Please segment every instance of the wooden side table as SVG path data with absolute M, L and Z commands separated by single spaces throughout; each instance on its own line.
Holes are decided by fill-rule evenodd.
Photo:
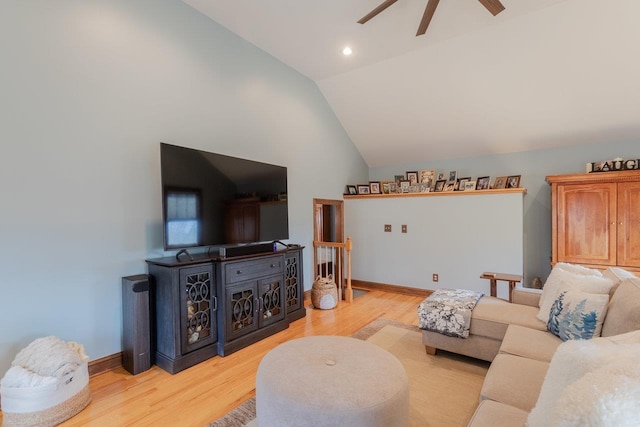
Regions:
M 490 280 L 490 290 L 491 296 L 496 297 L 497 295 L 497 281 L 504 281 L 509 282 L 509 302 L 513 301 L 512 300 L 512 293 L 517 283 L 521 282 L 523 276 L 519 275 L 516 275 L 500 273 L 488 272 L 484 272 L 479 278 Z

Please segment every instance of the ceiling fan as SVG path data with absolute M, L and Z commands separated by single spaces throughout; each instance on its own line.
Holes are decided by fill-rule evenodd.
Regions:
M 417 31 L 416 36 L 419 36 L 425 34 L 440 0 L 428 0 L 428 2 Z M 398 0 L 386 0 L 358 21 L 362 25 L 374 17 L 396 2 Z M 503 11 L 505 8 L 499 0 L 479 0 L 480 3 L 494 16 Z

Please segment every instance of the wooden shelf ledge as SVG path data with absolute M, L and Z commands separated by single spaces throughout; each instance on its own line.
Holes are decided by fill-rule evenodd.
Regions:
M 343 199 L 354 199 L 377 198 L 417 197 L 431 197 L 454 196 L 467 196 L 490 195 L 500 194 L 519 193 L 526 194 L 526 188 L 515 188 L 511 189 L 494 189 L 484 190 L 462 191 L 431 192 L 419 193 L 404 193 L 382 194 L 354 195 L 343 195 Z

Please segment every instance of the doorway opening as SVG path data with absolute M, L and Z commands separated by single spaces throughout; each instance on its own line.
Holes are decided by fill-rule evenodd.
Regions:
M 339 293 L 345 283 L 345 258 L 344 249 L 350 250 L 350 241 L 345 243 L 344 232 L 344 213 L 342 200 L 314 199 L 314 277 L 326 277 L 332 276 L 338 286 Z M 350 302 L 353 297 L 349 279 L 348 285 L 343 298 Z M 347 270 L 351 269 L 347 262 Z M 348 279 L 351 271 L 347 271 Z

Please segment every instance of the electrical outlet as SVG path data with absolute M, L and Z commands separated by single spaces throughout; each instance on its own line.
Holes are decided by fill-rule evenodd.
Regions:
M 433 274 L 432 277 L 433 282 L 438 282 L 439 280 L 439 275 L 437 274 Z
M 401 232 L 403 233 L 407 233 L 407 226 L 408 225 L 404 224 L 401 227 Z
M 391 232 L 392 230 L 392 226 L 389 224 L 385 224 L 384 227 L 384 231 L 387 232 Z

